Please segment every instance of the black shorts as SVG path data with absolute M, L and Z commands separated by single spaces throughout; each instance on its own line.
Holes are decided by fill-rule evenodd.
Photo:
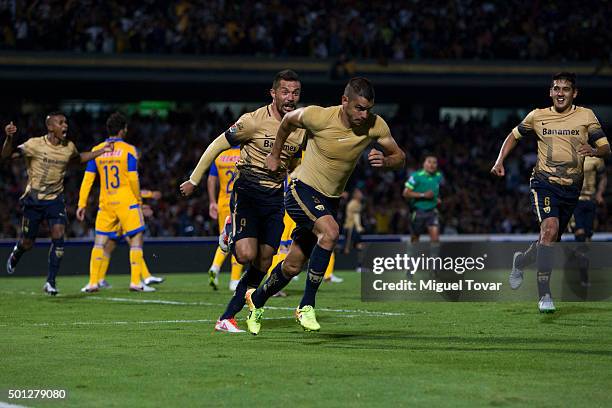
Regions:
M 420 235 L 428 232 L 428 227 L 439 226 L 439 221 L 438 212 L 436 208 L 428 210 L 416 209 L 412 212 L 411 219 L 411 229 L 413 235 Z
M 283 188 L 265 190 L 243 178 L 238 177 L 235 182 L 230 201 L 230 207 L 232 211 L 232 239 L 234 243 L 244 238 L 256 238 L 259 244 L 266 244 L 277 250 L 279 246 L 284 228 L 283 220 L 284 216 L 283 193 Z
M 292 239 L 302 250 L 305 255 L 309 257 L 317 242 L 317 236 L 312 232 L 316 220 L 326 215 L 331 215 L 336 221 L 339 201 L 339 198 L 327 197 L 308 185 L 303 183 L 298 180 L 292 180 L 285 194 L 285 208 L 289 216 L 296 222 L 296 226 L 292 234 Z
M 577 205 L 580 189 L 573 186 L 561 186 L 546 181 L 536 176 L 532 178 L 530 184 L 531 190 L 530 199 L 533 211 L 540 223 L 547 218 L 554 217 L 559 218 L 559 229 L 558 240 L 560 240 L 562 233 L 564 233 Z
M 51 200 L 39 200 L 29 195 L 25 197 L 21 200 L 23 211 L 22 229 L 23 237 L 30 239 L 34 239 L 37 237 L 40 224 L 43 220 L 47 220 L 50 226 L 57 224 L 65 225 L 67 222 L 65 202 L 63 193 L 56 198 Z
M 584 230 L 587 237 L 591 237 L 593 234 L 593 225 L 596 213 L 596 203 L 591 200 L 579 200 L 574 211 L 575 225 L 575 230 L 582 229 Z

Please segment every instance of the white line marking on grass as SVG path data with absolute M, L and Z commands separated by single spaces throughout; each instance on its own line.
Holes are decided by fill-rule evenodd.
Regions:
M 189 306 L 204 306 L 225 307 L 225 304 L 218 304 L 203 302 L 188 302 L 167 300 L 155 299 L 135 299 L 127 298 L 109 297 L 91 296 L 86 298 L 88 299 L 117 302 L 152 304 L 174 305 Z M 372 311 L 364 310 L 340 309 L 318 308 L 317 311 L 329 312 L 346 314 L 347 313 L 353 313 L 380 316 L 405 316 L 405 313 Z M 265 306 L 266 309 L 275 310 L 295 310 L 294 308 L 288 307 Z
M 20 405 L 16 405 L 7 403 L 0 401 L 0 408 L 27 408 L 24 406 Z

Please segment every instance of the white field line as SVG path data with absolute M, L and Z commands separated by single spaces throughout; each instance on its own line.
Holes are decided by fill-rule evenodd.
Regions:
M 107 297 L 91 296 L 87 299 L 117 302 L 153 304 L 171 305 L 190 306 L 204 306 L 225 307 L 227 304 L 218 304 L 203 302 L 189 302 L 155 299 L 135 299 L 127 298 Z M 405 313 L 389 312 L 383 312 L 363 310 L 343 309 L 316 308 L 317 311 L 329 312 L 345 314 L 361 314 L 379 316 L 405 316 Z M 266 309 L 275 310 L 288 310 L 292 311 L 296 308 L 288 307 L 265 306 Z
M 27 408 L 24 406 L 20 405 L 16 405 L 7 403 L 0 401 L 0 408 Z

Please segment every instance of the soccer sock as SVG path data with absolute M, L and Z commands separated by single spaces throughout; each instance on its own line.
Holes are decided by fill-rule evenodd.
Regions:
M 264 307 L 263 306 L 269 298 L 287 286 L 291 280 L 283 274 L 282 269 L 283 262 L 281 262 L 273 269 L 265 283 L 261 286 L 252 294 L 251 298 L 256 308 Z
M 332 252 L 327 268 L 324 275 L 324 279 L 330 279 L 333 273 L 335 265 L 335 254 Z
M 257 288 L 265 276 L 264 272 L 259 270 L 252 265 L 250 265 L 245 274 L 240 279 L 235 291 L 226 308 L 225 312 L 221 315 L 220 320 L 234 318 L 237 313 L 245 306 L 245 294 L 248 288 Z
M 143 279 L 145 279 L 151 276 L 151 274 L 146 263 L 143 256 L 142 264 L 141 277 Z
M 554 258 L 554 247 L 541 244 L 537 246 L 537 275 L 538 293 L 540 298 L 551 293 L 549 284 Z
M 91 252 L 90 265 L 90 275 L 89 284 L 90 286 L 97 285 L 100 280 L 101 280 L 102 272 L 103 259 L 105 258 L 104 254 L 103 245 L 94 244 L 94 246 Z
M 234 281 L 240 279 L 242 274 L 243 269 L 243 265 L 237 262 L 237 261 L 233 255 L 231 258 L 231 274 L 230 279 Z
M 135 286 L 140 286 L 140 277 L 142 272 L 143 256 L 143 252 L 141 247 L 131 247 L 130 250 L 131 277 L 130 283 Z
M 219 247 L 217 247 L 213 261 L 210 269 L 217 273 L 219 272 L 228 254 L 223 252 Z M 238 279 L 240 278 L 239 276 Z
M 536 261 L 537 256 L 538 242 L 534 241 L 522 255 L 517 258 L 517 268 L 522 269 L 532 264 Z
M 303 296 L 299 306 L 300 309 L 307 305 L 314 307 L 316 294 L 323 279 L 324 272 L 328 266 L 332 252 L 321 247 L 317 244 L 314 248 L 311 255 L 308 267 L 307 277 Z
M 585 233 L 581 233 L 579 234 L 575 234 L 575 240 L 578 242 L 586 242 L 586 235 Z
M 21 257 L 26 251 L 19 241 L 17 242 L 12 251 L 9 259 L 11 263 L 12 267 L 15 267 L 19 261 Z
M 59 269 L 60 265 L 64 252 L 64 237 L 57 239 L 53 239 L 50 247 L 49 256 L 49 266 L 47 280 L 52 286 L 55 286 L 55 282 Z
M 110 254 L 104 252 L 101 260 L 98 272 L 97 281 L 99 282 L 106 279 L 105 278 L 109 267 L 110 261 Z

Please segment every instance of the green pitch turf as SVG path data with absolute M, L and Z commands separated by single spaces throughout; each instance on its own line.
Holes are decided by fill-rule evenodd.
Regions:
M 128 293 L 128 276 L 109 276 L 114 288 L 89 296 L 78 292 L 86 282 L 86 277 L 60 277 L 59 282 L 60 296 L 53 298 L 41 294 L 44 278 L 0 277 L 0 402 L 29 406 L 126 406 L 130 407 L 161 406 L 324 406 L 468 406 L 612 406 L 612 303 L 557 303 L 558 312 L 552 315 L 539 315 L 535 302 L 513 303 L 361 303 L 359 274 L 342 271 L 343 284 L 324 284 L 318 296 L 318 317 L 323 330 L 319 333 L 304 333 L 292 318 L 292 309 L 299 300 L 304 278 L 288 287 L 289 298 L 272 298 L 265 313 L 261 335 L 213 333 L 213 325 L 228 300 L 227 275 L 222 275 L 222 290 L 213 293 L 204 274 L 169 275 L 156 293 Z M 64 401 L 7 400 L 7 389 L 67 389 L 68 397 Z M 239 316 L 242 328 L 246 311 Z

